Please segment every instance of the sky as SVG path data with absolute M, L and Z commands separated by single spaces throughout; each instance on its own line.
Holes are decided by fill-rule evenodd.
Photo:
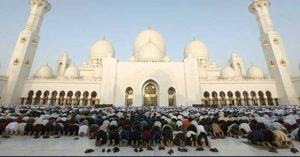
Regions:
M 260 36 L 255 17 L 247 10 L 252 0 L 125 0 L 48 0 L 52 6 L 52 10 L 45 15 L 40 33 L 40 40 L 34 61 L 31 74 L 35 73 L 37 69 L 47 63 L 54 69 L 57 59 L 67 51 L 74 64 L 80 66 L 83 61 L 89 61 L 90 48 L 96 41 L 101 40 L 104 36 L 107 40 L 111 41 L 116 51 L 116 57 L 120 61 L 128 61 L 132 54 L 133 44 L 138 33 L 146 29 L 149 25 L 155 30 L 161 33 L 165 40 L 166 46 L 166 52 L 172 61 L 182 61 L 185 47 L 194 37 L 206 44 L 209 50 L 211 62 L 216 62 L 219 67 L 224 67 L 229 59 L 231 53 L 235 52 L 243 59 L 246 69 L 253 64 L 261 68 L 268 76 L 264 55 L 259 40 Z M 274 26 L 281 36 L 288 58 L 290 62 L 293 75 L 299 75 L 299 71 L 298 66 L 300 62 L 300 45 L 299 41 L 300 33 L 300 0 L 271 0 L 272 5 L 270 11 Z M 0 75 L 5 74 L 19 34 L 24 29 L 30 10 L 28 0 L 1 0 L 0 5 Z

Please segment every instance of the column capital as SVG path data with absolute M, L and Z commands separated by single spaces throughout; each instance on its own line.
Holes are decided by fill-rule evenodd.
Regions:
M 271 5 L 270 1 L 268 0 L 252 0 L 252 2 L 249 7 L 250 8 L 248 8 L 251 13 L 255 14 L 258 8 L 262 8 L 265 7 L 269 8 Z
M 30 0 L 29 3 L 31 7 L 32 8 L 39 7 L 37 8 L 42 8 L 44 12 L 45 13 L 51 10 L 51 6 L 49 2 L 47 1 L 49 0 Z

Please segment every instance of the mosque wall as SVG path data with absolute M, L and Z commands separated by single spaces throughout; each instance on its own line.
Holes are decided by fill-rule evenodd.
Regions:
M 187 101 L 187 105 L 191 106 L 194 104 L 199 104 L 201 103 L 201 99 L 199 87 L 199 78 L 198 63 L 196 59 L 189 58 L 185 58 L 187 59 L 184 59 L 184 73 L 185 77 L 186 89 L 185 88 L 187 95 L 186 97 Z
M 85 68 L 79 68 L 80 72 L 80 75 L 81 79 L 93 79 L 93 77 L 94 69 L 92 68 L 87 68 L 89 69 Z
M 104 104 L 114 104 L 114 100 L 115 90 L 116 82 L 115 84 L 116 77 L 117 59 L 113 58 L 106 58 L 102 60 L 103 72 L 101 72 L 105 75 L 102 75 L 102 81 L 101 88 L 106 90 L 101 90 L 100 98 L 101 102 L 99 103 Z M 124 72 L 127 73 L 126 69 Z
M 239 93 L 241 96 L 242 99 L 245 91 L 249 96 L 250 99 L 251 95 L 251 92 L 255 92 L 255 96 L 259 97 L 259 94 L 260 90 L 263 94 L 263 98 L 267 98 L 267 94 L 265 94 L 269 91 L 270 92 L 273 99 L 278 98 L 278 95 L 276 87 L 275 81 L 271 80 L 202 80 L 204 81 L 200 81 L 200 90 L 204 92 L 208 92 L 211 99 L 213 91 L 214 92 L 216 92 L 218 97 L 220 98 L 220 92 L 224 92 L 225 94 L 225 98 L 228 98 L 228 92 L 232 92 L 233 96 L 233 98 L 236 98 L 236 93 Z M 204 94 L 200 96 L 203 100 L 205 98 Z
M 221 69 L 219 68 L 215 68 L 217 69 L 206 69 L 207 75 L 207 79 L 210 80 L 215 80 L 219 78 L 220 76 Z
M 299 105 L 300 103 L 300 76 L 298 76 L 293 78 L 292 78 L 294 86 L 296 89 L 296 91 L 298 95 Z
M 183 105 L 184 107 L 187 103 L 186 96 L 186 89 L 184 69 L 184 64 L 181 62 L 118 62 L 117 64 L 116 81 L 114 103 L 117 106 L 124 106 L 125 102 L 126 93 L 126 89 L 129 87 L 133 89 L 133 106 L 141 106 L 143 103 L 143 89 L 146 83 L 151 82 L 157 85 L 158 91 L 158 106 L 168 106 L 168 91 L 172 86 L 175 90 L 176 94 L 176 105 L 178 106 Z
M 101 89 L 101 81 L 97 81 L 77 80 L 56 80 L 58 79 L 52 80 L 40 80 L 34 79 L 36 80 L 27 80 L 24 85 L 22 90 L 21 97 L 24 98 L 28 97 L 28 93 L 32 90 L 34 93 L 33 97 L 35 97 L 37 92 L 37 91 L 41 91 L 43 96 L 44 92 L 49 91 L 50 96 L 52 92 L 56 91 L 59 96 L 60 92 L 64 91 L 66 97 L 69 91 L 73 92 L 73 97 L 78 90 L 81 94 L 81 97 L 86 90 L 89 94 L 89 98 L 90 97 L 92 92 L 95 91 L 97 95 L 96 97 L 99 98 Z
M 3 76 L 0 76 L 0 100 L 1 100 L 3 95 L 3 91 L 6 85 L 7 81 L 7 77 Z

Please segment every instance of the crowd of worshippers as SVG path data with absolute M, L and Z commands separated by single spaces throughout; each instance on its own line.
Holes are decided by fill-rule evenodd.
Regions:
M 35 138 L 50 138 L 48 137 L 59 138 L 62 136 L 76 136 L 74 140 L 78 139 L 78 136 L 84 136 L 95 140 L 95 146 L 107 145 L 114 148 L 103 147 L 102 152 L 116 152 L 121 151 L 119 147 L 128 146 L 132 147 L 135 152 L 141 152 L 145 149 L 151 151 L 155 145 L 159 145 L 159 150 L 167 150 L 170 155 L 174 153 L 173 146 L 179 146 L 177 151 L 186 152 L 191 148 L 201 152 L 206 148 L 213 152 L 218 152 L 218 149 L 212 147 L 210 140 L 218 138 L 243 138 L 251 144 L 258 145 L 267 149 L 272 152 L 277 152 L 277 147 L 288 147 L 294 153 L 298 152 L 292 142 L 300 142 L 300 107 L 296 106 L 287 106 L 265 107 L 250 106 L 213 108 L 199 107 L 127 107 L 99 108 L 60 106 L 20 106 L 16 107 L 0 107 L 0 132 L 3 138 L 8 138 L 13 135 L 23 135 L 32 136 Z M 85 152 L 93 152 L 91 148 Z

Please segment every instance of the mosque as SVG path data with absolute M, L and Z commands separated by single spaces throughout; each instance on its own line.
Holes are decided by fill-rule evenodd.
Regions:
M 291 104 L 300 105 L 300 76 L 292 76 L 289 63 L 280 36 L 274 28 L 269 14 L 270 0 L 253 0 L 248 10 L 255 15 L 261 36 L 260 41 L 271 78 L 266 78 L 263 71 L 258 66 L 244 67 L 243 59 L 236 54 L 229 55 L 227 67 L 218 67 L 209 57 L 209 49 L 205 44 L 196 39 L 189 42 L 183 52 L 184 59 L 180 62 L 172 62 L 167 55 L 163 36 L 158 32 L 150 28 L 138 34 L 134 42 L 132 55 L 128 61 L 119 61 L 115 56 L 115 50 L 112 43 L 104 38 L 91 45 L 89 62 L 84 62 L 79 66 L 74 65 L 67 53 L 58 58 L 56 66 L 52 67 L 46 64 L 38 69 L 33 76 L 29 76 L 40 37 L 39 33 L 44 16 L 47 12 L 51 10 L 51 6 L 47 0 L 30 0 L 31 11 L 25 28 L 19 35 L 6 75 L 0 77 L 0 104 L 13 106 L 21 104 L 34 105 L 75 105 L 96 107 L 101 106 L 175 106 L 212 105 L 216 106 L 231 105 L 284 105 Z

